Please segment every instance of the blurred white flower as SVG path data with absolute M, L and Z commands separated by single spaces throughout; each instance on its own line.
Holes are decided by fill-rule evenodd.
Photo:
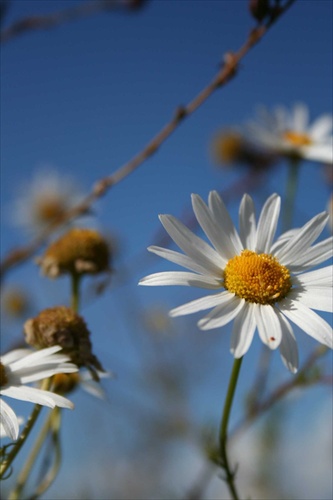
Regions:
M 257 121 L 250 122 L 247 127 L 249 134 L 249 138 L 258 146 L 269 152 L 278 155 L 333 164 L 333 156 L 332 115 L 326 114 L 319 117 L 311 124 L 309 124 L 309 112 L 307 106 L 301 103 L 294 105 L 293 109 L 289 110 L 282 106 L 276 107 L 273 111 L 269 112 L 265 107 L 261 107 L 258 111 Z
M 7 353 L 0 358 L 0 422 L 3 426 L 5 432 L 11 439 L 16 440 L 18 436 L 19 428 L 18 418 L 15 413 L 11 408 L 2 398 L 4 396 L 53 408 L 56 406 L 73 409 L 73 405 L 71 401 L 59 395 L 52 392 L 28 386 L 26 384 L 48 378 L 59 373 L 72 373 L 78 371 L 77 366 L 68 362 L 69 358 L 62 354 L 58 353 L 62 348 L 58 346 L 52 346 L 52 347 L 33 352 L 29 349 L 17 349 Z
M 290 231 L 273 243 L 280 210 L 280 197 L 274 194 L 268 198 L 256 224 L 254 204 L 249 195 L 244 195 L 240 206 L 239 217 L 240 232 L 238 233 L 223 202 L 216 191 L 211 191 L 209 197 L 208 207 L 198 195 L 192 195 L 192 205 L 197 220 L 213 247 L 197 236 L 172 215 L 161 215 L 160 220 L 169 235 L 184 253 L 154 246 L 147 248 L 152 252 L 174 263 L 187 268 L 193 272 L 163 272 L 150 275 L 140 281 L 140 285 L 181 285 L 224 290 L 214 295 L 208 295 L 176 308 L 169 312 L 171 316 L 185 315 L 213 308 L 213 310 L 198 322 L 198 326 L 204 330 L 221 327 L 234 320 L 231 342 L 231 351 L 235 358 L 241 358 L 249 349 L 256 327 L 262 341 L 272 349 L 279 347 L 283 361 L 289 370 L 296 373 L 298 366 L 298 349 L 290 320 L 319 342 L 329 347 L 333 347 L 332 329 L 328 323 L 311 309 L 332 312 L 332 265 L 309 272 L 303 272 L 329 259 L 333 252 L 332 237 L 312 246 L 326 225 L 328 217 L 326 212 L 317 215 L 301 228 Z
M 18 197 L 14 202 L 11 211 L 11 218 L 14 224 L 23 228 L 33 233 L 40 231 L 56 220 L 61 218 L 75 205 L 82 199 L 82 194 L 73 178 L 63 175 L 50 167 L 36 172 L 34 177 L 29 182 L 25 182 L 21 187 Z

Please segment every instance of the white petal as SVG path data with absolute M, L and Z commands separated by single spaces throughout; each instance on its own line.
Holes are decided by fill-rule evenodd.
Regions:
M 242 199 L 239 212 L 239 218 L 240 236 L 244 249 L 255 250 L 256 240 L 256 228 L 255 209 L 253 201 L 251 197 L 247 194 L 245 194 Z
M 297 132 L 302 132 L 306 131 L 308 125 L 309 119 L 309 113 L 308 108 L 305 104 L 301 103 L 297 103 L 294 107 L 293 114 L 293 130 Z
M 232 244 L 235 252 L 233 255 L 239 255 L 243 249 L 241 241 L 237 231 L 227 210 L 222 199 L 216 191 L 211 191 L 209 194 L 209 207 L 213 215 L 213 217 L 218 227 L 221 227 L 229 240 Z
M 272 242 L 275 234 L 279 216 L 280 210 L 281 198 L 276 194 L 274 194 L 269 197 L 264 205 L 260 215 L 257 228 L 257 232 L 256 251 L 259 253 L 269 253 L 271 248 Z
M 241 310 L 235 318 L 233 328 L 231 339 L 231 352 L 235 358 L 239 358 L 243 356 L 248 350 L 251 344 L 256 327 L 256 323 L 254 314 L 254 310 L 255 304 L 250 303 L 246 303 L 245 307 Z
M 236 250 L 228 234 L 224 231 L 224 227 L 217 224 L 211 212 L 199 195 L 192 194 L 192 204 L 195 215 L 202 229 L 217 251 L 223 259 L 225 265 L 229 259 L 236 255 Z
M 303 287 L 317 286 L 324 287 L 322 286 L 331 287 L 333 283 L 333 266 L 329 266 L 312 271 L 307 272 L 296 276 L 292 278 L 292 282 L 297 286 L 305 286 Z
M 333 121 L 332 119 L 332 115 L 327 114 L 320 117 L 316 119 L 309 129 L 309 132 L 312 138 L 316 140 L 320 140 L 330 135 L 332 130 Z
M 285 365 L 292 373 L 296 373 L 298 369 L 299 360 L 298 355 L 298 349 L 296 340 L 294 335 L 293 330 L 288 320 L 283 316 L 279 310 L 275 309 L 278 319 L 280 323 L 282 334 L 281 342 L 279 348 L 281 357 Z
M 225 303 L 216 307 L 208 314 L 198 322 L 199 329 L 206 330 L 212 329 L 223 326 L 233 320 L 236 315 L 240 312 L 245 305 L 245 300 L 234 296 L 230 293 L 230 300 L 225 302 Z
M 0 421 L 4 429 L 7 436 L 8 436 L 13 440 L 17 440 L 19 431 L 19 426 L 17 417 L 15 413 L 7 403 L 0 397 Z
M 276 349 L 280 345 L 282 334 L 281 325 L 279 321 L 274 307 L 269 305 L 265 305 L 257 304 L 254 310 L 259 335 L 263 343 L 272 349 Z
M 333 163 L 333 145 L 331 141 L 327 144 L 315 144 L 302 148 L 302 156 L 307 159 L 319 162 L 331 164 Z
M 288 294 L 288 298 L 291 300 L 298 301 L 310 308 L 321 311 L 329 312 L 333 312 L 333 302 L 332 289 L 324 286 L 325 287 L 314 287 L 304 288 L 291 290 Z
M 57 394 L 47 391 L 32 387 L 26 386 L 11 386 L 1 390 L 1 394 L 12 398 L 24 401 L 28 401 L 37 404 L 53 408 L 56 406 L 72 409 L 74 406 L 72 402 L 65 398 Z
M 192 271 L 197 272 L 203 274 L 208 274 L 208 271 L 204 267 L 199 265 L 188 256 L 172 250 L 160 247 L 154 246 L 150 246 L 147 250 L 169 261 L 184 267 Z
M 180 221 L 170 215 L 161 215 L 159 218 L 165 229 L 176 244 L 191 258 L 201 266 L 208 270 L 210 274 L 218 274 L 223 265 L 224 261 L 214 249 L 203 240 L 197 236 L 191 231 Z
M 192 301 L 173 309 L 168 314 L 173 317 L 183 315 L 190 314 L 211 308 L 230 300 L 230 294 L 228 291 L 224 291 L 221 293 L 217 294 L 203 297 Z
M 222 284 L 222 279 L 219 281 L 213 277 L 207 276 L 203 276 L 198 274 L 185 272 L 175 272 L 172 271 L 168 272 L 162 272 L 149 275 L 143 278 L 139 281 L 139 285 L 150 286 L 166 286 L 173 285 L 190 286 L 209 289 L 214 289 L 221 288 Z
M 300 255 L 307 250 L 312 243 L 317 239 L 326 225 L 328 217 L 327 212 L 323 212 L 314 217 L 303 226 L 297 233 L 284 247 L 275 252 L 275 256 L 279 259 L 282 264 L 287 265 L 294 262 L 297 258 Z
M 20 384 L 25 384 L 33 382 L 47 378 L 59 373 L 73 373 L 78 371 L 78 367 L 76 365 L 68 363 L 63 363 L 55 367 L 49 365 L 45 365 L 36 367 L 33 366 L 29 368 L 25 368 L 23 373 L 18 372 L 14 375 L 19 376 Z
M 319 342 L 333 349 L 333 338 L 331 326 L 316 313 L 306 306 L 299 302 L 290 300 L 287 298 L 279 302 L 279 307 L 283 314 L 300 328 Z
M 32 350 L 27 348 L 22 348 L 20 349 L 16 349 L 2 355 L 1 356 L 1 362 L 6 366 L 24 357 L 25 357 L 32 352 Z
M 324 262 L 329 259 L 333 256 L 333 237 L 330 237 L 312 246 L 302 254 L 297 257 L 289 267 L 290 271 L 295 272 L 294 270 L 299 269 L 303 269 L 309 267 L 313 267 Z

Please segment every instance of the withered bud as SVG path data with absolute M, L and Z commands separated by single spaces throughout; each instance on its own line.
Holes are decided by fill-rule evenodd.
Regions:
M 24 331 L 26 342 L 38 349 L 49 347 L 55 345 L 59 345 L 63 348 L 63 352 L 69 356 L 72 362 L 76 364 L 78 367 L 85 366 L 98 378 L 94 370 L 104 371 L 100 363 L 96 357 L 92 352 L 92 345 L 90 339 L 90 333 L 83 319 L 70 308 L 63 306 L 48 308 L 40 312 L 37 316 L 26 321 L 24 325 Z
M 78 373 L 59 373 L 53 376 L 52 382 L 53 384 L 53 391 L 59 394 L 67 394 L 73 391 L 78 385 L 80 381 L 80 377 Z
M 72 228 L 49 246 L 42 257 L 35 260 L 41 267 L 42 273 L 51 278 L 55 278 L 62 274 L 68 273 L 73 274 L 95 274 L 109 270 L 110 252 L 110 248 L 104 237 L 97 230 L 82 228 Z
M 240 165 L 244 165 L 255 170 L 263 170 L 272 166 L 276 160 L 276 158 L 270 154 L 256 148 L 248 141 L 242 133 L 234 129 L 232 129 L 219 131 L 212 140 L 211 151 L 213 159 L 216 164 L 225 166 Z
M 221 164 L 231 165 L 237 163 L 242 159 L 244 152 L 244 141 L 242 136 L 239 132 L 232 130 L 227 130 L 221 132 L 217 134 L 213 140 L 212 147 L 212 151 L 214 159 L 217 163 L 223 163 Z
M 250 0 L 249 3 L 249 9 L 254 18 L 261 22 L 263 19 L 271 14 L 271 11 L 270 0 Z

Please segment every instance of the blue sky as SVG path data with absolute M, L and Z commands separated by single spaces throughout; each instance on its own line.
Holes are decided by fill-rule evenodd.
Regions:
M 171 118 L 177 106 L 188 103 L 215 75 L 226 52 L 238 50 L 255 22 L 249 14 L 246 1 L 152 0 L 137 12 L 106 12 L 64 24 L 56 28 L 24 34 L 8 41 L 1 49 L 1 187 L 2 219 L 1 250 L 3 256 L 12 247 L 27 242 L 27 234 L 10 224 L 10 209 L 21 184 L 28 181 L 46 164 L 65 175 L 70 174 L 87 193 L 95 181 L 111 173 L 135 155 Z M 93 225 L 120 238 L 121 250 L 115 265 L 116 280 L 126 275 L 126 285 L 107 292 L 102 298 L 87 304 L 82 312 L 93 332 L 94 350 L 105 366 L 118 373 L 114 397 L 111 385 L 107 390 L 111 401 L 121 399 L 123 390 L 130 399 L 136 391 L 131 385 L 131 372 L 137 376 L 142 364 L 142 352 L 136 352 L 133 327 L 127 315 L 140 315 L 141 308 L 160 307 L 170 308 L 198 296 L 194 290 L 137 289 L 137 280 L 152 271 L 167 269 L 167 264 L 153 259 L 143 262 L 138 258 L 154 240 L 159 229 L 158 213 L 169 213 L 179 216 L 189 209 L 190 193 L 200 193 L 206 200 L 210 189 L 227 190 L 247 172 L 241 169 L 223 170 L 215 167 L 208 152 L 212 137 L 220 128 L 242 124 L 252 118 L 258 103 L 273 107 L 280 104 L 288 107 L 299 101 L 308 104 L 312 120 L 322 113 L 332 113 L 332 2 L 299 0 L 241 63 L 237 77 L 217 92 L 166 141 L 155 155 L 119 184 L 96 204 Z M 228 377 L 232 360 L 228 350 L 229 336 L 220 341 L 220 332 L 212 332 L 206 340 L 196 327 L 197 318 L 175 320 L 176 335 L 186 337 L 179 350 L 193 348 L 190 332 L 198 345 L 189 364 L 199 371 L 198 390 L 191 389 L 191 409 L 194 421 L 218 420 L 221 404 L 212 394 L 219 385 L 217 381 Z M 321 165 L 308 162 L 301 167 L 294 219 L 295 224 L 300 225 L 326 207 L 330 191 Z M 34 263 L 28 263 L 8 275 L 8 284 L 19 283 L 27 289 L 35 301 L 35 310 L 68 300 L 68 283 L 66 279 L 50 282 L 40 277 Z M 4 26 L 29 14 L 44 14 L 77 5 L 74 1 L 16 1 L 11 3 Z M 274 191 L 284 194 L 287 167 L 282 163 L 268 175 L 263 187 L 253 193 L 259 205 Z M 323 402 L 330 389 L 310 390 L 311 396 L 296 404 L 296 416 L 313 407 L 313 401 Z M 6 323 L 3 337 L 6 345 L 21 331 L 21 324 Z M 277 380 L 289 378 L 276 352 L 272 370 Z M 256 341 L 248 357 L 248 369 L 255 371 L 261 346 Z M 299 333 L 301 360 L 316 345 Z M 110 412 L 98 403 L 105 432 Z M 229 202 L 231 213 L 235 216 L 240 199 L 238 195 Z M 77 406 L 86 405 L 87 398 L 79 395 Z M 106 441 L 113 444 L 112 425 Z M 240 398 L 234 414 L 241 414 Z M 329 488 L 327 484 L 322 487 L 323 499 Z M 124 419 L 120 411 L 111 420 Z M 65 437 L 73 431 L 73 418 Z M 289 407 L 291 421 L 296 418 Z M 208 368 L 211 376 L 202 375 Z M 88 411 L 91 422 L 93 410 Z M 87 421 L 81 428 L 89 428 Z M 225 387 L 219 387 L 221 396 Z

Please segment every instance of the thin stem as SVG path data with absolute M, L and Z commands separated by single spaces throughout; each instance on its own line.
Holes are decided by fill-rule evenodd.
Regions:
M 299 169 L 300 163 L 299 159 L 295 158 L 296 159 L 291 159 L 289 163 L 287 184 L 286 187 L 286 194 L 285 209 L 283 219 L 283 231 L 287 231 L 292 225 L 293 214 L 297 189 Z
M 72 293 L 71 300 L 71 308 L 72 308 L 74 312 L 78 312 L 79 308 L 80 291 L 79 290 L 81 278 L 81 275 L 76 273 L 72 273 L 71 276 Z
M 234 359 L 234 362 L 227 392 L 220 428 L 219 439 L 221 465 L 225 471 L 226 475 L 225 480 L 228 486 L 230 492 L 234 500 L 239 500 L 239 498 L 234 480 L 235 476 L 235 471 L 232 471 L 229 462 L 227 451 L 228 429 L 228 425 L 233 399 L 243 358 Z
M 3 462 L 0 467 L 0 479 L 2 479 L 7 471 L 10 467 L 13 461 L 25 442 L 29 435 L 36 421 L 43 406 L 38 404 L 36 404 L 28 420 L 26 425 L 16 443 L 13 445 L 12 449 Z M 41 389 L 46 390 L 49 388 L 51 382 L 49 378 L 43 381 Z
M 21 497 L 21 493 L 25 485 L 34 464 L 37 458 L 41 448 L 52 426 L 52 422 L 54 413 L 57 408 L 54 408 L 49 414 L 43 425 L 31 451 L 29 456 L 18 477 L 16 486 L 9 496 L 9 500 L 16 500 Z

